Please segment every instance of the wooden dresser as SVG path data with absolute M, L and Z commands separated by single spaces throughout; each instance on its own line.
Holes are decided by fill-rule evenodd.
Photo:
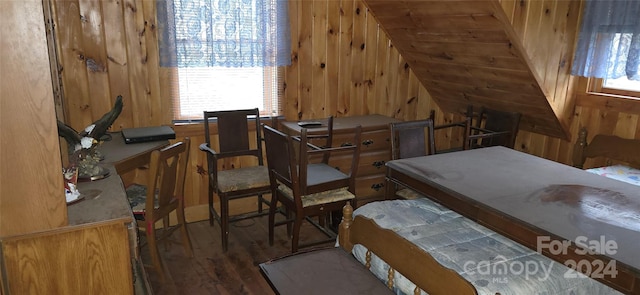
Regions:
M 334 118 L 334 132 L 333 145 L 338 146 L 345 144 L 349 144 L 353 137 L 353 132 L 356 125 L 362 125 L 361 150 L 359 165 L 356 182 L 356 193 L 358 207 L 370 201 L 384 199 L 384 194 L 385 162 L 391 159 L 389 131 L 388 127 L 390 122 L 396 122 L 400 120 L 381 115 L 370 115 L 346 117 Z M 344 157 L 334 157 L 330 159 L 330 164 L 344 171 L 349 171 L 350 158 Z M 297 122 L 282 122 L 282 130 L 289 134 L 299 134 L 301 128 Z M 315 131 L 320 132 L 327 129 L 321 128 L 308 128 L 309 132 L 312 133 Z M 304 120 L 307 121 L 315 121 L 326 122 L 326 118 L 317 120 Z

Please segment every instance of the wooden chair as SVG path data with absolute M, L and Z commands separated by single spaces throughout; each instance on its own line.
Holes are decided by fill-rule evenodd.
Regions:
M 514 148 L 520 120 L 522 115 L 517 112 L 510 112 L 500 111 L 484 107 L 480 107 L 478 113 L 474 115 L 470 106 L 468 114 L 473 114 L 476 123 L 470 128 L 470 132 L 468 138 L 470 148 L 478 148 L 492 146 L 502 146 Z
M 429 119 L 399 122 L 390 123 L 392 160 L 423 156 L 432 155 L 436 153 L 434 134 L 434 128 L 433 119 Z M 415 199 L 423 196 L 408 188 L 399 188 L 393 187 L 396 196 L 405 199 Z M 386 188 L 391 190 L 393 183 L 387 182 Z M 386 196 L 388 197 L 394 194 L 388 190 Z
M 473 112 L 470 106 L 464 114 L 465 118 L 461 121 L 438 125 L 435 125 L 436 120 L 435 117 L 435 111 L 431 109 L 429 119 L 434 123 L 434 133 L 439 130 L 454 129 L 459 129 L 455 132 L 461 132 L 463 138 L 461 147 L 455 147 L 447 149 L 439 149 L 434 153 L 444 153 L 458 151 L 462 150 L 466 150 L 470 148 L 469 143 L 468 137 L 471 132 L 472 120 L 472 116 L 467 115 Z M 435 139 L 435 133 L 434 136 Z
M 517 112 L 508 112 L 500 111 L 481 106 L 478 112 L 474 112 L 473 106 L 469 105 L 465 113 L 465 118 L 463 121 L 434 126 L 434 130 L 438 130 L 455 127 L 458 128 L 463 128 L 463 146 L 454 148 L 447 150 L 439 150 L 438 153 L 464 150 L 498 145 L 507 147 L 514 148 L 520 120 L 521 114 Z M 435 122 L 435 112 L 432 110 L 429 117 Z
M 321 216 L 327 216 L 327 212 L 338 211 L 348 202 L 355 207 L 355 178 L 359 162 L 360 144 L 347 146 L 322 148 L 309 143 L 306 127 L 302 129 L 299 137 L 287 135 L 268 126 L 263 125 L 272 195 L 272 200 L 269 213 L 269 244 L 273 244 L 275 226 L 285 224 L 289 226 L 293 223 L 291 252 L 297 252 L 299 248 L 324 243 L 335 239 L 335 234 L 308 217 Z M 348 153 L 353 158 L 349 172 L 342 172 L 320 161 L 310 163 L 309 158 L 324 158 L 325 153 Z M 300 227 L 305 219 L 328 235 L 329 239 L 301 245 L 299 243 Z M 276 223 L 275 217 L 279 201 L 295 216 L 290 216 L 283 221 Z M 361 135 L 361 126 L 356 127 L 354 142 L 359 143 Z
M 221 227 L 221 237 L 223 252 L 228 250 L 229 223 L 268 214 L 268 212 L 262 210 L 262 203 L 269 205 L 269 201 L 263 198 L 263 194 L 270 194 L 270 187 L 268 169 L 264 164 L 259 112 L 258 108 L 252 109 L 208 112 L 204 112 L 205 142 L 198 147 L 207 154 L 207 158 L 209 181 L 208 197 L 209 205 L 209 221 L 211 226 L 216 219 Z M 258 202 L 257 212 L 231 216 L 229 212 L 229 204 L 231 200 L 257 196 Z M 209 124 L 217 123 L 219 150 L 213 149 L 210 133 L 212 128 Z M 256 161 L 256 165 L 246 165 L 252 161 L 243 161 L 241 167 L 233 167 L 232 160 L 243 160 L 247 159 Z M 220 213 L 215 210 L 213 197 L 216 193 L 220 200 Z M 250 129 L 250 124 L 255 127 Z M 252 131 L 256 135 L 251 135 Z M 225 168 L 220 170 L 220 166 Z
M 188 137 L 181 141 L 151 153 L 149 168 L 149 175 L 147 183 L 143 185 L 137 184 L 130 185 L 126 190 L 139 230 L 145 233 L 146 237 L 145 242 L 140 244 L 140 248 L 148 244 L 153 266 L 164 282 L 165 274 L 161 258 L 159 254 L 157 242 L 162 240 L 168 242 L 168 237 L 176 230 L 180 229 L 182 237 L 182 243 L 188 257 L 193 257 L 193 253 L 184 213 L 184 185 L 189 155 L 190 140 Z M 171 225 L 169 217 L 174 210 L 177 218 L 175 225 Z M 159 219 L 163 221 L 162 229 L 156 229 L 156 223 Z

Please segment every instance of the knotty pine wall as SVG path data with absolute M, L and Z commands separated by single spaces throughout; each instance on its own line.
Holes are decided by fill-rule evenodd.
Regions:
M 290 17 L 292 28 L 292 65 L 285 68 L 284 91 L 284 116 L 288 120 L 371 114 L 381 114 L 407 120 L 426 118 L 432 108 L 436 111 L 437 124 L 460 119 L 459 115 L 442 113 L 410 69 L 360 0 L 290 0 Z M 112 129 L 165 124 L 171 124 L 172 90 L 167 82 L 173 75 L 172 71 L 158 66 L 157 25 L 154 0 L 53 0 L 52 11 L 55 27 L 58 68 L 63 93 L 57 93 L 58 116 L 77 129 L 83 128 L 110 109 L 116 96 L 123 95 L 125 107 Z M 581 101 L 578 86 L 577 79 L 568 75 L 571 59 L 576 28 L 566 24 L 577 23 L 577 14 L 571 12 L 578 8 L 579 1 L 553 0 L 505 1 L 501 3 L 534 63 L 554 108 L 564 114 L 563 119 L 573 138 L 581 126 L 589 126 L 590 136 L 598 132 L 638 137 L 638 107 L 612 110 L 607 103 Z M 191 136 L 193 144 L 191 149 L 190 170 L 187 181 L 187 215 L 190 220 L 206 219 L 206 157 L 196 146 L 204 141 L 201 124 L 175 126 L 178 136 Z M 563 163 L 570 163 L 573 142 L 522 131 L 518 135 L 516 149 Z M 437 133 L 438 148 L 458 146 L 460 142 L 459 134 Z M 243 205 L 234 207 L 242 211 Z M 243 163 L 226 163 L 235 166 Z

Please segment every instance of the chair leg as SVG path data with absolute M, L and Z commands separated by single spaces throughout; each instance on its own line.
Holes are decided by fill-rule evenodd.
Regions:
M 304 219 L 304 218 L 303 214 L 296 214 L 295 222 L 294 223 L 293 227 L 292 248 L 292 253 L 296 253 L 298 251 L 299 241 L 299 236 L 302 223 Z
M 229 222 L 229 201 L 226 197 L 220 196 L 220 217 L 221 229 L 221 233 L 223 252 L 225 252 L 228 250 Z
M 262 194 L 259 194 L 258 197 L 258 213 L 262 213 L 263 208 L 262 204 L 263 202 L 263 198 Z
M 153 266 L 159 275 L 163 283 L 165 280 L 165 275 L 158 249 L 155 227 L 152 221 L 146 221 L 146 232 L 147 242 L 152 262 Z
M 163 227 L 162 232 L 165 233 L 169 231 L 170 231 L 170 223 L 169 216 L 165 216 L 162 218 L 163 222 Z M 165 239 L 163 239 L 164 249 L 165 251 L 169 251 L 170 243 Z
M 208 197 L 209 209 L 208 207 L 209 215 L 209 220 L 210 226 L 213 226 L 214 220 L 213 209 L 214 211 L 213 196 L 213 188 L 210 186 L 209 185 L 208 192 Z
M 182 241 L 185 252 L 185 254 L 189 257 L 193 257 L 193 253 L 192 244 L 191 244 L 186 222 L 184 210 L 184 206 L 182 200 L 181 200 L 177 209 L 176 212 L 181 233 L 182 237 Z
M 274 239 L 275 217 L 275 216 L 277 209 L 278 198 L 276 194 L 272 194 L 271 205 L 270 203 L 269 212 L 269 221 L 268 219 L 269 226 L 268 224 L 269 232 L 269 246 L 273 246 Z
M 290 238 L 292 237 L 292 222 L 288 222 L 286 223 L 287 231 L 287 237 Z M 286 212 L 286 216 L 287 220 L 291 220 L 292 218 L 292 212 L 289 208 L 285 208 Z

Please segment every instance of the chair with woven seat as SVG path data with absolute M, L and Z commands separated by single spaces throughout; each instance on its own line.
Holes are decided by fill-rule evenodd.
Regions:
M 159 274 L 161 279 L 165 281 L 165 273 L 158 249 L 158 241 L 173 242 L 167 238 L 175 231 L 179 229 L 181 233 L 183 246 L 187 256 L 194 257 L 184 213 L 184 185 L 189 155 L 190 139 L 187 137 L 182 141 L 152 152 L 150 157 L 148 182 L 144 184 L 131 184 L 126 190 L 139 230 L 145 233 L 146 238 L 139 247 L 148 245 L 153 267 Z M 174 211 L 177 219 L 174 225 L 170 222 L 169 217 Z M 159 219 L 163 221 L 163 227 L 156 229 L 156 223 Z
M 324 226 L 310 218 L 315 216 L 328 217 L 328 212 L 339 211 L 348 202 L 355 207 L 355 178 L 359 161 L 360 144 L 342 146 L 338 147 L 319 147 L 309 143 L 307 129 L 302 128 L 300 136 L 290 136 L 268 126 L 263 125 L 267 159 L 271 184 L 272 198 L 269 214 L 269 244 L 273 245 L 275 225 L 293 225 L 291 251 L 296 253 L 299 248 L 316 245 L 330 241 L 335 240 L 336 235 Z M 329 239 L 307 243 L 303 246 L 299 242 L 301 224 L 306 220 L 326 234 Z M 340 171 L 318 159 L 322 159 L 328 152 L 333 156 L 337 154 L 345 153 L 353 159 L 351 164 L 350 171 Z M 295 216 L 289 216 L 283 221 L 276 223 L 275 219 L 278 203 L 282 203 L 285 208 Z M 353 142 L 360 143 L 361 127 L 357 125 Z M 309 159 L 316 159 L 312 163 Z
M 436 153 L 434 134 L 434 126 L 432 118 L 427 119 L 397 122 L 390 123 L 389 129 L 390 129 L 391 148 L 392 160 L 431 155 Z M 392 184 L 387 182 L 386 189 L 394 189 L 397 197 L 405 199 L 415 199 L 423 196 L 408 188 L 401 188 L 391 187 Z M 394 194 L 388 191 L 386 196 L 389 197 Z
M 263 203 L 269 205 L 269 201 L 262 196 L 271 192 L 267 166 L 264 165 L 259 110 L 255 109 L 204 112 L 204 119 L 205 143 L 201 144 L 199 148 L 206 153 L 209 180 L 208 193 L 209 221 L 212 226 L 215 220 L 221 225 L 221 239 L 223 251 L 228 251 L 229 224 L 234 222 L 268 214 L 262 207 Z M 230 200 L 257 196 L 257 211 L 238 215 L 230 215 L 229 208 Z M 218 148 L 214 148 L 211 134 L 213 122 L 217 124 L 218 138 Z M 219 196 L 220 206 L 220 212 L 217 211 L 214 205 L 214 195 Z

